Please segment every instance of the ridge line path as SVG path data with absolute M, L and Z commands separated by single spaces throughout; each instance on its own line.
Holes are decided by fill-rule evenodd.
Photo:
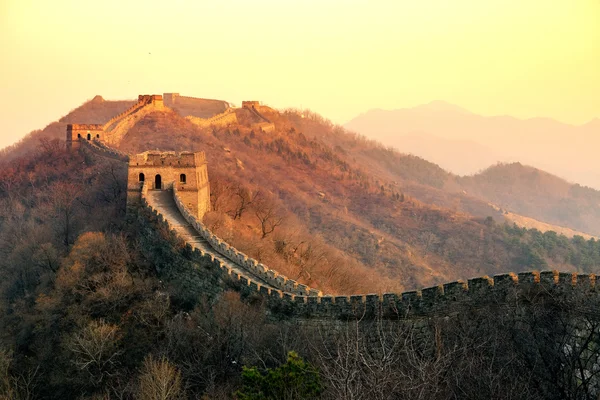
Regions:
M 249 271 L 241 267 L 219 253 L 203 238 L 199 234 L 191 224 L 187 222 L 177 207 L 171 190 L 148 190 L 147 197 L 152 207 L 156 209 L 168 222 L 171 228 L 175 230 L 179 236 L 183 238 L 186 243 L 195 248 L 213 256 L 216 260 L 220 261 L 232 270 L 242 276 L 249 278 L 260 285 L 271 289 L 284 291 L 269 284 Z

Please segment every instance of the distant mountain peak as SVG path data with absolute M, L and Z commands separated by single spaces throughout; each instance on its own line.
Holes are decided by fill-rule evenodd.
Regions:
M 455 112 L 465 114 L 473 114 L 469 110 L 453 104 L 440 100 L 434 100 L 434 101 L 421 105 L 414 107 L 414 109 L 420 109 L 430 111 L 434 111 Z

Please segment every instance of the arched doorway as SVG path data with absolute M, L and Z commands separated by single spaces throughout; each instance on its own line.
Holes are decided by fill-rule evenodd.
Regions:
M 91 134 L 88 133 L 87 136 L 87 140 L 91 140 Z
M 186 183 L 186 175 L 184 174 L 180 174 L 180 183 Z
M 161 177 L 158 173 L 155 177 L 155 189 L 157 190 L 161 190 L 162 186 L 161 181 Z
M 139 176 L 139 182 L 143 182 L 145 181 L 145 177 L 144 173 L 140 173 Z

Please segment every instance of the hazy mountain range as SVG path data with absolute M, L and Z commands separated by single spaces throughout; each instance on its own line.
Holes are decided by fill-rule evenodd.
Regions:
M 595 119 L 586 124 L 578 126 L 563 123 L 547 118 L 520 119 L 509 116 L 497 116 L 487 117 L 475 114 L 458 106 L 441 101 L 415 107 L 395 110 L 374 109 L 358 116 L 347 123 L 344 127 L 396 148 L 402 152 L 412 153 L 438 164 L 443 168 L 460 175 L 474 174 L 498 162 L 521 162 L 547 171 L 573 182 L 600 189 L 600 169 L 597 162 L 600 131 L 600 119 Z

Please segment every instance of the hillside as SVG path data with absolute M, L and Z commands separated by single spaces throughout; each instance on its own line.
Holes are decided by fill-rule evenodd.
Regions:
M 30 133 L 21 140 L 13 145 L 0 150 L 0 161 L 7 161 L 12 160 L 31 152 L 35 150 L 39 144 L 40 140 L 51 140 L 53 139 L 64 140 L 66 128 L 67 124 L 85 121 L 91 124 L 101 124 L 106 122 L 116 115 L 124 111 L 136 103 L 134 100 L 128 101 L 107 101 L 98 95 L 86 102 L 55 122 L 51 123 L 43 129 L 34 131 Z
M 41 141 L 29 136 L 22 145 L 36 150 L 0 164 L 0 253 L 0 398 L 144 398 L 161 381 L 178 397 L 227 399 L 248 388 L 248 371 L 258 377 L 256 366 L 274 376 L 282 371 L 318 371 L 319 379 L 310 386 L 323 391 L 322 399 L 344 398 L 338 382 L 346 382 L 346 371 L 339 372 L 339 360 L 351 363 L 348 373 L 358 377 L 360 398 L 371 398 L 374 390 L 386 390 L 380 398 L 478 398 L 566 398 L 563 393 L 582 393 L 578 372 L 583 362 L 595 369 L 598 352 L 587 348 L 575 358 L 546 343 L 560 343 L 576 348 L 587 335 L 597 337 L 596 297 L 589 296 L 590 276 L 577 276 L 578 290 L 571 290 L 572 274 L 560 274 L 561 287 L 544 274 L 544 284 L 526 285 L 528 274 L 519 277 L 525 289 L 517 294 L 509 274 L 496 285 L 510 301 L 481 297 L 480 279 L 468 282 L 473 297 L 469 304 L 448 289 L 445 313 L 397 323 L 398 313 L 389 320 L 340 320 L 330 322 L 318 316 L 289 324 L 290 308 L 270 309 L 264 297 L 243 292 L 250 287 L 234 279 L 223 281 L 216 278 L 217 266 L 195 259 L 184 242 L 145 207 L 125 211 L 126 165 L 85 150 L 67 151 L 58 139 Z M 146 113 L 126 134 L 120 148 L 126 151 L 196 149 L 207 152 L 213 212 L 206 215 L 203 223 L 240 250 L 292 278 L 330 293 L 357 294 L 381 291 L 397 292 L 478 275 L 534 269 L 599 272 L 600 242 L 499 223 L 505 212 L 468 193 L 452 195 L 450 190 L 460 190 L 460 181 L 434 164 L 386 148 L 340 129 L 314 114 L 263 109 L 277 129 L 268 133 L 250 128 L 256 120 L 242 111 L 237 126 L 201 128 L 171 109 Z M 390 350 L 390 360 L 375 361 L 373 344 Z M 461 210 L 468 207 L 496 213 L 493 218 L 476 217 Z M 416 199 L 409 191 L 453 207 L 436 206 Z M 559 377 L 553 375 L 556 363 L 566 367 Z M 383 371 L 373 379 L 373 364 Z M 573 376 L 578 385 L 566 390 Z M 473 378 L 473 367 L 485 371 Z M 500 375 L 512 384 L 493 380 Z M 550 362 L 537 362 L 540 353 Z M 542 176 L 541 182 L 553 181 L 551 176 Z M 308 398 L 295 392 L 289 398 Z M 591 323 L 582 330 L 581 320 Z M 288 398 L 279 392 L 272 398 Z
M 164 150 L 205 150 L 207 155 L 216 212 L 208 222 L 234 245 L 308 284 L 339 294 L 340 286 L 353 290 L 348 282 L 341 284 L 342 275 L 327 281 L 323 277 L 330 264 L 311 260 L 312 266 L 304 271 L 306 264 L 290 256 L 294 240 L 301 244 L 309 237 L 323 238 L 322 254 L 332 252 L 331 258 L 347 257 L 355 264 L 354 271 L 371 271 L 376 274 L 364 279 L 361 287 L 382 290 L 386 288 L 420 286 L 482 273 L 493 274 L 508 269 L 523 270 L 536 264 L 547 267 L 578 268 L 563 256 L 547 254 L 544 248 L 530 249 L 527 243 L 535 236 L 525 235 L 503 226 L 504 215 L 490 200 L 463 190 L 462 182 L 437 166 L 414 156 L 403 155 L 340 129 L 316 115 L 304 112 L 265 110 L 265 115 L 276 124 L 276 131 L 268 133 L 252 130 L 250 126 L 254 121 L 238 117 L 239 125 L 226 127 L 198 128 L 173 111 L 158 112 L 143 119 L 124 137 L 121 149 L 132 153 L 155 147 Z M 255 193 L 266 195 L 288 217 L 269 239 L 256 241 L 257 222 L 251 211 L 243 218 L 232 218 L 242 195 L 250 201 Z M 515 250 L 512 236 L 517 235 L 522 245 Z M 494 216 L 495 224 L 487 223 L 487 216 Z M 241 186 L 246 189 L 245 196 L 237 192 Z
M 482 198 L 499 205 L 509 210 L 547 222 L 571 228 L 595 235 L 600 234 L 600 191 L 570 183 L 546 172 L 518 163 L 511 164 L 499 164 L 489 168 L 477 175 L 456 179 L 463 189 L 473 195 Z
M 600 127 L 597 119 L 580 126 L 566 124 L 546 118 L 519 119 L 508 116 L 484 117 L 444 102 L 435 102 L 411 108 L 392 110 L 372 110 L 358 116 L 343 126 L 348 129 L 359 133 L 405 152 L 411 152 L 441 165 L 450 171 L 460 174 L 473 174 L 495 163 L 519 161 L 580 184 L 600 189 L 600 172 L 591 168 L 596 158 L 595 145 Z M 466 142 L 468 147 L 462 147 Z
M 510 227 L 514 221 L 544 230 L 552 229 L 551 223 L 594 234 L 593 230 L 546 218 L 563 198 L 569 184 L 551 196 L 529 181 L 512 183 L 489 171 L 479 177 L 459 178 L 416 156 L 403 154 L 348 132 L 311 112 L 283 111 L 262 107 L 260 112 L 277 126 L 273 132 L 265 133 L 256 128 L 259 119 L 247 110 L 236 109 L 238 123 L 227 127 L 199 127 L 172 108 L 151 112 L 136 122 L 123 138 L 120 149 L 135 154 L 149 149 L 172 150 L 203 150 L 207 155 L 211 181 L 213 209 L 206 222 L 230 243 L 292 278 L 331 293 L 345 293 L 396 290 L 425 286 L 476 275 L 524 270 L 533 267 L 594 270 L 596 258 L 564 256 L 584 251 L 568 240 L 559 242 L 564 251 L 557 253 L 532 241 L 538 233 L 526 234 Z M 114 109 L 128 105 L 95 98 L 61 119 L 61 124 L 94 116 L 95 121 L 107 120 Z M 260 207 L 274 210 L 281 221 L 266 234 L 260 223 Z M 554 185 L 557 180 L 547 173 L 539 185 Z M 547 207 L 524 207 L 542 200 L 549 202 Z M 37 138 L 33 135 L 22 142 L 32 148 Z M 592 199 L 596 192 L 580 190 Z M 512 192 L 501 185 L 516 185 Z M 527 216 L 542 221 L 536 224 Z M 573 199 L 577 191 L 569 189 Z M 585 203 L 575 202 L 575 208 Z

